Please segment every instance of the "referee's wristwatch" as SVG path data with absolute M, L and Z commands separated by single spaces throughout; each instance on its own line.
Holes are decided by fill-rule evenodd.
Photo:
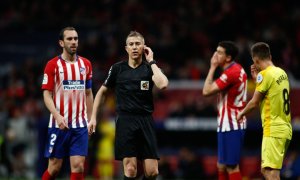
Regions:
M 151 60 L 148 64 L 149 64 L 150 67 L 152 64 L 156 64 L 157 62 L 155 60 Z

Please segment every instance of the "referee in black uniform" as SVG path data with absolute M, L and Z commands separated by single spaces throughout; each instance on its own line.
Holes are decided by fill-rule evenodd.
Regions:
M 90 136 L 95 131 L 96 125 L 96 116 L 99 110 L 102 101 L 109 87 L 115 89 L 117 105 L 116 109 L 117 113 L 116 123 L 115 150 L 115 160 L 123 160 L 124 174 L 124 179 L 135 179 L 137 174 L 137 159 L 142 160 L 145 174 L 144 179 L 156 179 L 158 172 L 158 159 L 157 144 L 152 115 L 153 109 L 153 102 L 152 89 L 154 85 L 160 89 L 165 89 L 168 85 L 168 79 L 157 66 L 156 62 L 153 58 L 153 53 L 151 49 L 145 45 L 144 39 L 142 35 L 135 31 L 131 31 L 126 40 L 126 44 L 125 48 L 128 54 L 128 61 L 121 61 L 111 66 L 105 81 L 98 91 L 95 98 L 91 120 L 88 126 Z M 142 58 L 144 53 L 146 61 Z

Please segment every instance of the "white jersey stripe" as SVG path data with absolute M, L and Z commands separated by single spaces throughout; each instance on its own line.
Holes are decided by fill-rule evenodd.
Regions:
M 72 128 L 73 128 L 77 127 L 76 122 L 76 106 L 77 98 L 75 93 L 71 93 L 70 95 L 72 102 L 71 107 L 72 105 L 71 109 L 72 107 L 72 115 L 71 113 L 72 121 Z
M 62 101 L 63 96 L 61 92 L 62 88 L 62 81 L 64 78 L 64 71 L 61 60 L 59 60 L 58 62 L 57 60 L 58 70 L 57 68 L 58 72 L 57 71 L 58 75 L 57 78 L 58 76 L 58 78 L 56 82 L 57 93 L 56 100 L 56 109 L 61 111 L 61 110 L 65 108 L 60 106 L 62 105 L 61 103 L 61 99 Z M 55 122 L 55 127 L 57 128 L 59 127 L 56 121 Z
M 54 119 L 53 115 L 52 114 L 51 112 L 50 116 L 50 120 L 48 126 L 48 127 L 52 127 L 52 123 Z
M 223 116 L 222 114 L 223 110 L 223 102 L 219 100 L 218 101 L 218 110 L 219 108 L 218 115 L 218 119 L 217 117 L 218 121 L 218 127 L 217 132 L 222 131 L 223 128 L 221 127 L 222 123 L 221 123 Z
M 83 115 L 81 112 L 81 115 L 79 117 L 83 119 L 79 122 L 81 123 L 80 125 L 84 126 L 83 122 L 84 124 L 84 120 L 86 125 L 88 122 L 87 113 L 86 108 L 87 110 L 86 103 L 83 102 L 86 102 L 86 96 L 83 96 L 81 99 L 80 103 L 81 101 L 80 105 L 79 103 L 80 109 L 82 111 L 79 111 L 84 113 Z M 89 67 L 86 67 L 82 59 L 79 59 L 80 67 L 87 69 Z M 84 77 L 84 83 L 86 80 L 84 75 Z
M 70 97 L 72 98 L 71 101 L 71 107 L 72 111 L 71 115 L 72 119 L 72 128 L 76 128 L 77 126 L 76 121 L 78 121 L 78 119 L 76 119 L 76 115 L 77 111 L 76 112 L 77 106 L 76 104 L 77 100 L 77 94 L 79 93 L 70 93 Z M 73 78 L 77 79 L 77 74 L 76 70 L 75 65 L 79 63 L 76 63 L 74 64 L 69 65 L 71 66 L 72 79 L 75 79 Z
M 72 102 L 72 92 L 68 91 L 66 92 L 68 93 L 64 93 L 68 95 L 66 95 L 67 101 L 65 105 L 65 107 L 68 107 L 68 111 L 65 112 L 65 116 L 67 120 L 68 123 L 70 118 L 72 120 L 73 120 L 72 117 L 72 112 L 73 114 L 72 107 L 73 107 Z M 66 64 L 67 74 L 67 78 L 68 80 L 72 80 L 73 79 L 72 76 L 71 64 L 69 63 L 64 63 Z M 71 109 L 70 107 L 71 105 Z
M 76 102 L 78 101 L 77 96 L 78 98 L 77 93 L 71 93 L 70 95 L 72 98 L 72 115 L 71 113 L 72 119 L 72 128 L 78 127 L 77 126 L 76 121 L 78 121 L 78 119 L 76 119 L 77 107 L 77 106 Z M 79 79 L 80 79 L 78 64 L 79 63 L 74 63 L 76 64 L 72 64 L 71 70 L 71 74 L 75 73 L 75 77 L 72 77 L 73 80 L 74 78 L 78 80 Z
M 87 112 L 83 112 L 82 104 L 86 104 L 84 103 L 85 101 L 85 96 L 77 96 L 78 98 L 77 105 L 79 110 L 78 117 L 80 119 L 79 124 L 80 127 L 84 127 L 83 121 L 84 121 L 82 113 L 86 114 L 85 113 Z M 83 67 L 85 68 L 83 61 L 80 57 L 78 60 L 78 68 L 82 68 Z M 85 83 L 85 79 L 81 79 L 84 80 Z M 80 78 L 79 76 L 78 78 Z M 79 75 L 80 77 L 80 74 Z
M 228 117 L 227 102 L 227 95 L 226 95 L 223 100 L 223 110 L 224 112 L 223 117 L 222 132 L 227 131 L 230 129 L 228 121 Z
M 61 108 L 60 105 L 60 100 L 61 96 L 60 91 L 58 91 L 56 92 L 55 101 L 55 105 L 57 110 L 59 110 Z M 55 126 L 58 127 L 57 122 L 56 124 L 56 119 L 55 121 Z M 50 122 L 51 124 L 50 126 L 52 127 L 52 122 Z
M 232 121 L 233 127 L 234 131 L 235 130 L 239 129 L 237 122 L 238 121 Z M 236 115 L 235 112 L 237 112 L 233 109 L 229 110 L 231 111 L 231 115 L 232 119 L 236 119 Z

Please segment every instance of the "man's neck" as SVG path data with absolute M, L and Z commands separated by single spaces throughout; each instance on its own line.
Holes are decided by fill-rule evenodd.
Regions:
M 128 65 L 133 68 L 135 68 L 139 66 L 142 62 L 142 59 L 136 59 L 138 60 L 133 59 L 129 59 L 128 61 Z
M 224 69 L 222 70 L 224 70 L 231 66 L 234 62 L 235 61 L 231 61 L 229 62 L 224 64 L 222 68 Z
M 65 60 L 65 61 L 73 63 L 76 62 L 76 54 L 71 55 L 66 53 L 62 53 L 61 57 L 63 57 L 61 58 Z
M 261 70 L 263 70 L 269 67 L 270 66 L 274 66 L 273 62 L 271 60 L 267 60 L 265 61 L 261 61 L 261 66 L 260 64 Z

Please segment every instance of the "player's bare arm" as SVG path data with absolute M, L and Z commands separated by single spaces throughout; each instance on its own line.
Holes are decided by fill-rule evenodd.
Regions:
M 93 96 L 92 89 L 86 89 L 86 99 L 87 113 L 88 119 L 90 122 L 92 112 L 93 104 Z
M 95 98 L 92 110 L 91 119 L 89 123 L 88 124 L 88 131 L 89 135 L 93 135 L 91 134 L 95 133 L 97 122 L 97 115 L 100 109 L 101 105 L 101 104 L 104 100 L 106 93 L 108 89 L 107 87 L 102 85 L 98 91 L 95 97 Z
M 53 116 L 55 120 L 56 120 L 59 127 L 59 129 L 64 130 L 68 129 L 68 126 L 64 117 L 60 115 L 60 113 L 56 110 L 53 100 L 52 96 L 52 92 L 48 90 L 44 90 L 43 92 L 44 100 L 46 106 L 50 112 Z
M 253 96 L 251 100 L 250 100 L 246 106 L 242 111 L 242 112 L 239 113 L 237 117 L 237 120 L 240 124 L 243 120 L 243 116 L 244 116 L 249 113 L 254 109 L 259 106 L 259 104 L 263 98 L 264 96 L 265 95 L 257 91 L 255 91 Z
M 154 63 L 150 65 L 153 73 L 152 79 L 157 88 L 162 89 L 163 89 L 167 88 L 168 84 L 168 80 L 166 76 L 162 73 L 161 69 Z M 147 62 L 149 63 L 154 60 L 153 57 L 153 52 L 150 48 L 145 45 L 144 48 L 144 52 Z
M 202 94 L 203 92 L 203 96 L 209 96 L 215 94 L 220 91 L 219 87 L 217 85 L 214 81 L 213 78 L 215 71 L 219 65 L 219 62 L 217 58 L 217 52 L 215 52 L 211 59 L 211 65 L 207 76 L 204 84 Z

